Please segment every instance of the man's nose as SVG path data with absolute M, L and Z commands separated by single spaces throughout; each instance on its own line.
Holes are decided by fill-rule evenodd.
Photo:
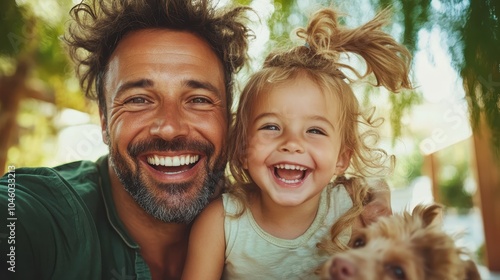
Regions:
M 150 128 L 150 133 L 163 139 L 169 141 L 178 138 L 186 137 L 189 132 L 189 126 L 187 121 L 187 117 L 186 113 L 179 104 L 166 104 L 160 108 L 153 121 Z

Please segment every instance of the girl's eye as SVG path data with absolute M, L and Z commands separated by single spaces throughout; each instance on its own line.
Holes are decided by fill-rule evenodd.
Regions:
M 321 130 L 317 128 L 312 128 L 310 129 L 306 132 L 313 134 L 326 135 L 326 133 L 325 133 Z
M 148 100 L 144 99 L 146 98 L 140 97 L 136 97 L 129 99 L 124 103 L 130 103 L 139 104 L 148 103 Z
M 276 125 L 266 125 L 262 127 L 261 126 L 260 130 L 273 130 L 278 131 L 279 129 L 280 128 Z

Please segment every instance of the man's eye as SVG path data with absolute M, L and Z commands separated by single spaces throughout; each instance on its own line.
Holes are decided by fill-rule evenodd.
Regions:
M 194 103 L 212 103 L 210 99 L 201 97 L 197 97 L 190 100 L 192 101 L 189 102 Z
M 136 104 L 149 103 L 147 102 L 149 101 L 144 98 L 140 97 L 137 97 L 129 99 L 124 103 L 132 103 Z

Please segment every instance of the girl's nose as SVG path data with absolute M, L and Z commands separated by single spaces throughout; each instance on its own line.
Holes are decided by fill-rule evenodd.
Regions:
M 303 143 L 299 135 L 298 135 L 291 133 L 287 133 L 286 135 L 282 135 L 284 136 L 284 140 L 279 149 L 283 152 L 292 153 L 302 153 L 304 152 L 304 148 Z

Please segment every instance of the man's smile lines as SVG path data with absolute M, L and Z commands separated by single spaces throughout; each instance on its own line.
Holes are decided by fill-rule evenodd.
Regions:
M 152 165 L 171 166 L 177 166 L 193 164 L 199 160 L 199 155 L 190 155 L 172 156 L 174 157 L 166 156 L 161 156 L 155 155 L 153 156 L 148 156 L 147 158 L 147 162 Z

